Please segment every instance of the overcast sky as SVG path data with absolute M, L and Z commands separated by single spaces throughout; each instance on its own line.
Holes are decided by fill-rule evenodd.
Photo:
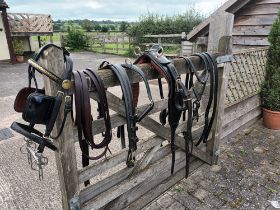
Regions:
M 5 0 L 11 9 L 7 10 L 10 12 L 33 13 L 46 14 L 51 14 L 53 19 L 81 19 L 104 20 L 120 20 L 133 21 L 138 20 L 138 17 L 148 12 L 166 15 L 180 14 L 187 10 L 188 7 L 193 7 L 207 16 L 220 6 L 225 0 L 83 0 L 13 0 Z

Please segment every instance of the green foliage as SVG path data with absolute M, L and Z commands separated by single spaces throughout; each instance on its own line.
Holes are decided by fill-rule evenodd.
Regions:
M 110 31 L 112 31 L 116 30 L 116 26 L 114 25 L 109 25 L 107 26 Z
M 141 17 L 139 22 L 129 27 L 127 32 L 130 36 L 134 37 L 134 40 L 137 44 L 141 42 L 150 42 L 142 37 L 145 35 L 152 34 L 172 34 L 184 32 L 188 33 L 190 31 L 204 19 L 204 16 L 202 15 L 194 9 L 189 9 L 186 13 L 181 15 L 167 16 L 160 16 L 155 14 L 149 13 L 146 15 Z
M 101 28 L 101 32 L 108 32 L 109 31 L 109 27 L 105 26 L 102 26 Z
M 87 32 L 89 32 L 93 30 L 94 29 L 94 25 L 93 25 L 92 21 L 91 21 L 87 19 L 86 19 L 84 20 L 83 20 L 81 25 L 83 29 Z
M 86 36 L 83 31 L 78 29 L 74 27 L 70 27 L 65 37 L 65 46 L 70 48 L 72 50 L 83 50 L 88 49 L 89 45 L 89 37 Z
M 14 38 L 12 42 L 13 43 L 13 47 L 16 55 L 23 55 L 24 51 L 24 46 L 23 41 L 17 38 Z
M 266 78 L 262 85 L 261 93 L 262 101 L 262 106 L 267 109 L 274 111 L 280 111 L 280 56 L 280 11 L 276 20 L 273 24 L 268 39 L 270 43 L 270 47 L 268 51 L 267 57 L 266 70 Z
M 101 24 L 95 24 L 94 27 L 95 32 L 96 31 L 99 31 L 103 28 L 99 25 Z
M 129 23 L 124 21 L 123 20 L 120 24 L 119 30 L 122 32 L 126 32 L 127 28 L 128 30 L 129 24 Z

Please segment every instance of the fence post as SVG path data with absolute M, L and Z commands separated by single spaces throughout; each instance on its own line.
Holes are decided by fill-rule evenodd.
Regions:
M 218 73 L 219 71 L 218 80 L 218 93 L 217 111 L 215 115 L 215 119 L 213 125 L 212 132 L 212 136 L 211 140 L 207 141 L 207 150 L 210 154 L 212 158 L 211 164 L 217 164 L 218 159 L 219 155 L 219 146 L 221 138 L 222 125 L 222 121 L 224 113 L 225 106 L 225 102 L 227 86 L 229 70 L 229 63 L 227 62 L 228 63 L 223 63 L 218 66 Z M 232 53 L 232 37 L 230 36 L 225 36 L 220 39 L 219 44 L 219 49 L 218 47 L 219 53 L 221 53 L 227 55 Z
M 50 37 L 50 43 L 53 43 L 53 35 L 50 35 L 49 39 Z
M 158 44 L 161 44 L 162 40 L 161 41 L 161 37 L 158 37 Z
M 125 34 L 123 32 L 122 37 L 122 47 L 124 50 L 125 46 Z
M 73 126 L 70 115 L 68 115 L 65 125 L 64 129 L 61 135 L 55 142 L 59 149 L 55 152 L 55 156 L 59 179 L 61 192 L 62 196 L 62 200 L 63 210 L 69 210 L 71 206 L 70 207 L 70 202 L 73 202 L 79 192 L 78 178 L 76 158 L 73 130 Z M 63 75 L 64 65 L 64 61 L 63 54 L 62 50 L 54 47 L 49 47 L 51 48 L 47 49 L 39 61 L 42 66 L 51 71 L 55 74 L 61 77 Z M 45 77 L 44 78 L 44 83 L 46 94 L 51 96 L 57 95 L 57 91 L 61 91 L 61 87 L 52 81 Z M 65 110 L 61 109 L 54 126 L 54 135 L 56 135 L 62 123 Z M 64 107 L 64 104 L 61 105 Z M 73 203 L 72 206 L 73 209 Z
M 131 50 L 131 37 L 129 35 L 129 50 Z
M 119 50 L 118 36 L 116 36 L 116 49 L 117 55 Z
M 64 36 L 62 32 L 60 32 L 60 45 L 61 47 L 65 47 L 64 44 Z
M 106 36 L 104 34 L 103 39 L 103 53 L 107 52 L 106 51 L 106 45 L 105 47 L 106 41 Z

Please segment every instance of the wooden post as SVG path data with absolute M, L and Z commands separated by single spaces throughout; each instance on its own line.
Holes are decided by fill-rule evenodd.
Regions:
M 219 146 L 221 138 L 222 124 L 222 119 L 224 114 L 225 104 L 226 93 L 227 87 L 228 77 L 230 66 L 229 62 L 225 63 L 223 63 L 218 66 L 218 73 L 219 71 L 218 80 L 219 85 L 218 88 L 218 97 L 217 110 L 214 121 L 212 131 L 212 136 L 211 140 L 207 141 L 207 151 L 212 157 L 212 164 L 217 164 L 218 159 L 219 155 Z M 220 39 L 219 44 L 219 52 L 225 54 L 231 54 L 232 52 L 232 37 L 230 36 L 225 36 Z
M 125 46 L 125 42 L 124 44 L 125 40 L 125 36 L 123 32 L 122 37 L 122 47 L 124 50 Z
M 216 15 L 212 17 L 211 16 L 209 29 L 208 44 L 207 51 L 210 52 L 216 52 L 218 49 L 218 45 L 221 38 L 225 36 L 231 36 L 232 34 L 233 25 L 234 21 L 234 15 L 223 11 L 221 11 Z
M 30 51 L 31 53 L 32 51 L 31 41 L 32 37 L 30 35 L 28 38 L 28 43 Z
M 15 64 L 16 63 L 16 59 L 14 50 L 12 42 L 11 32 L 10 29 L 7 15 L 6 8 L 2 9 L 2 18 L 5 31 L 8 47 L 11 61 L 12 64 Z
M 129 35 L 129 51 L 131 48 L 131 37 Z
M 41 37 L 40 36 L 36 37 L 38 38 L 39 48 L 43 47 L 42 46 L 41 41 Z
M 161 44 L 162 40 L 161 41 L 161 37 L 158 37 L 158 43 Z
M 62 196 L 63 210 L 70 210 L 70 202 L 73 201 L 79 192 L 78 178 L 76 160 L 75 146 L 74 143 L 73 127 L 70 115 L 68 115 L 63 131 L 61 135 L 56 141 L 59 150 L 55 152 L 55 155 L 59 178 Z M 50 47 L 50 48 L 46 50 L 44 54 L 39 61 L 42 66 L 50 70 L 55 74 L 61 77 L 63 74 L 64 66 L 64 62 L 62 50 L 54 47 Z M 46 94 L 51 96 L 57 95 L 57 91 L 61 91 L 61 87 L 52 81 L 45 77 L 44 78 L 44 83 Z M 54 128 L 55 136 L 62 123 L 64 112 L 63 108 L 61 108 L 60 113 L 56 121 Z M 64 107 L 64 104 L 61 106 Z
M 51 35 L 49 36 L 50 40 L 50 43 L 53 43 L 53 35 Z
M 106 45 L 106 38 L 104 34 L 103 39 L 103 53 L 107 52 L 106 51 L 106 48 L 105 43 Z
M 116 40 L 116 49 L 117 55 L 119 50 L 118 47 L 119 49 L 118 37 L 117 35 Z
M 64 42 L 64 36 L 62 32 L 60 32 L 60 45 L 61 47 L 65 47 Z

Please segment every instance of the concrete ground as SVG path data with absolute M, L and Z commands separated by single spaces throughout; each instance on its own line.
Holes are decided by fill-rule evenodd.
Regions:
M 155 209 L 246 209 L 274 209 L 270 201 L 280 201 L 280 133 L 263 128 L 260 121 L 251 127 L 243 131 L 237 136 L 222 144 L 219 166 L 212 166 L 204 165 L 188 178 L 181 181 L 144 209 L 150 210 Z M 38 181 L 37 172 L 30 169 L 25 154 L 21 154 L 19 150 L 23 143 L 22 137 L 12 132 L 13 137 L 11 137 L 9 127 L 12 121 L 20 119 L 21 115 L 13 111 L 13 103 L 16 93 L 23 87 L 27 85 L 27 64 L 21 64 L 14 65 L 4 64 L 0 64 L 0 159 L 0 210 L 28 209 L 29 210 L 37 209 L 56 210 L 62 209 L 60 200 L 61 198 L 55 162 L 52 152 L 46 150 L 46 154 L 49 158 L 49 165 L 44 169 L 44 181 Z M 75 69 L 82 69 L 87 67 L 95 68 L 104 60 L 108 60 L 113 63 L 125 61 L 123 57 L 90 53 L 72 53 L 75 64 Z M 2 129 L 6 129 L 5 132 L 1 132 Z

